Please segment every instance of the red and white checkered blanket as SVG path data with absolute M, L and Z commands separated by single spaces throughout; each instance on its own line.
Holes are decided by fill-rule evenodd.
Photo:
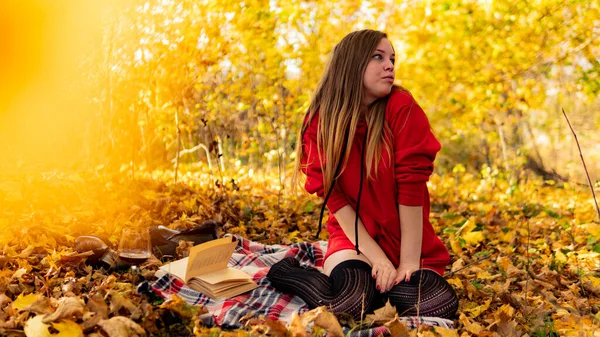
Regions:
M 293 312 L 302 313 L 309 310 L 304 301 L 298 297 L 276 291 L 271 285 L 266 276 L 271 266 L 285 257 L 295 257 L 302 263 L 318 268 L 323 265 L 323 259 L 327 246 L 327 242 L 321 241 L 311 243 L 305 242 L 294 244 L 289 246 L 281 245 L 265 245 L 235 236 L 238 241 L 237 247 L 229 262 L 229 266 L 241 269 L 250 275 L 259 286 L 253 291 L 227 299 L 214 300 L 188 287 L 181 281 L 168 274 L 161 277 L 151 285 L 152 290 L 164 298 L 168 298 L 171 294 L 176 294 L 182 298 L 189 304 L 201 304 L 208 310 L 208 314 L 202 315 L 203 322 L 210 326 L 216 325 L 226 328 L 238 328 L 243 327 L 239 320 L 250 313 L 254 317 L 262 315 L 266 318 L 283 321 L 289 323 Z M 400 319 L 411 329 L 421 324 L 449 328 L 453 328 L 453 321 L 445 319 L 432 317 L 401 317 Z M 359 331 L 354 331 L 349 335 L 354 337 L 387 336 L 389 332 L 386 327 L 381 326 Z

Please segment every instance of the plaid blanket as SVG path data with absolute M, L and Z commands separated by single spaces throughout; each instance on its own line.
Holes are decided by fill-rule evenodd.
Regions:
M 235 236 L 238 241 L 237 247 L 229 262 L 229 266 L 239 268 L 252 276 L 258 287 L 250 292 L 227 299 L 214 300 L 188 287 L 181 281 L 168 274 L 163 273 L 151 286 L 152 290 L 163 298 L 168 298 L 171 294 L 176 294 L 185 300 L 189 305 L 202 304 L 209 312 L 202 316 L 203 323 L 209 326 L 217 325 L 223 328 L 241 328 L 240 319 L 249 314 L 255 317 L 262 315 L 266 318 L 283 321 L 290 323 L 293 312 L 302 313 L 309 310 L 304 301 L 298 297 L 276 291 L 271 285 L 266 276 L 271 266 L 283 258 L 292 256 L 296 258 L 302 263 L 318 268 L 323 265 L 323 259 L 327 246 L 325 241 L 297 243 L 289 246 L 281 245 L 265 245 Z M 421 325 L 438 326 L 453 329 L 453 321 L 441 318 L 427 317 L 403 317 L 399 318 L 411 329 Z M 356 337 L 389 336 L 388 328 L 382 326 L 351 332 L 349 336 Z

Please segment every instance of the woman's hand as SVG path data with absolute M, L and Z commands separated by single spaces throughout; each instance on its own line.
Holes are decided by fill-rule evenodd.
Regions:
M 417 271 L 419 269 L 419 265 L 417 264 L 402 264 L 402 262 L 396 271 L 396 276 L 393 285 L 395 285 L 403 281 L 409 281 L 413 272 Z
M 371 261 L 372 265 L 372 276 L 376 279 L 377 291 L 378 289 L 381 293 L 386 292 L 391 289 L 394 284 L 394 281 L 396 277 L 396 269 L 387 257 L 376 261 Z

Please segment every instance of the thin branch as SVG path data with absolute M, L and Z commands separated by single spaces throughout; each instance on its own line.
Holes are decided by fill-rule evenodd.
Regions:
M 593 184 L 592 184 L 588 170 L 584 160 L 579 142 L 576 134 L 563 108 L 562 110 L 563 114 L 574 136 L 579 152 L 588 181 L 590 187 L 597 211 L 599 219 L 600 221 L 600 211 L 594 190 Z

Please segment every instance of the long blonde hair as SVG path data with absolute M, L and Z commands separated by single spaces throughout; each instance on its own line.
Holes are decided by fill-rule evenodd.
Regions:
M 347 34 L 335 47 L 333 53 L 310 104 L 304 124 L 298 136 L 296 152 L 296 168 L 293 179 L 293 187 L 298 181 L 298 175 L 302 168 L 303 146 L 303 136 L 317 111 L 319 112 L 319 122 L 317 142 L 323 175 L 325 195 L 332 186 L 337 165 L 341 159 L 343 150 L 343 162 L 338 175 L 342 174 L 346 166 L 357 127 L 361 117 L 361 105 L 364 93 L 363 78 L 365 71 L 373 53 L 381 40 L 388 37 L 385 33 L 372 30 L 362 30 Z M 391 132 L 385 121 L 385 112 L 388 95 L 373 102 L 368 108 L 365 118 L 368 129 L 368 135 L 366 153 L 366 166 L 368 179 L 376 179 L 378 169 L 381 159 L 382 147 L 385 147 L 391 160 L 391 143 L 390 136 Z M 324 158 L 320 150 L 324 150 Z M 373 161 L 375 166 L 373 171 Z

